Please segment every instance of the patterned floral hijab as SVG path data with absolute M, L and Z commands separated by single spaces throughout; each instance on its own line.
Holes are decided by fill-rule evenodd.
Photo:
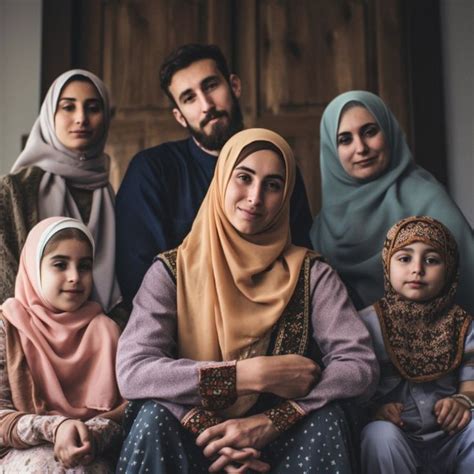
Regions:
M 380 322 L 385 343 L 390 359 L 404 378 L 418 382 L 434 380 L 458 367 L 461 361 L 466 333 L 472 318 L 468 313 L 454 303 L 458 282 L 458 253 L 455 239 L 445 226 L 433 218 L 416 216 L 403 219 L 394 225 L 388 232 L 382 253 L 384 276 L 385 295 L 375 306 Z M 446 262 L 446 279 L 444 287 L 437 296 L 427 302 L 417 302 L 406 299 L 394 290 L 390 282 L 390 261 L 395 252 L 415 242 L 423 242 L 433 247 Z

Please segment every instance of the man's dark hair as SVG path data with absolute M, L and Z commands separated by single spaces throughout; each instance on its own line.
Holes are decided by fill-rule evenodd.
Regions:
M 204 59 L 211 59 L 215 61 L 217 67 L 227 82 L 229 82 L 230 78 L 229 70 L 226 59 L 218 46 L 210 44 L 186 44 L 173 51 L 165 60 L 162 65 L 160 71 L 160 85 L 162 89 L 172 102 L 176 105 L 175 101 L 169 90 L 170 85 L 173 77 L 176 72 L 187 67 L 197 61 Z

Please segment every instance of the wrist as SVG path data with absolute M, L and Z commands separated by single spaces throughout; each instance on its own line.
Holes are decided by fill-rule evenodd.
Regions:
M 261 368 L 261 357 L 254 357 L 256 358 L 247 359 L 238 361 L 236 365 L 237 393 L 239 395 L 246 395 L 254 393 L 262 393 L 264 387 Z
M 470 409 L 474 409 L 474 403 L 471 398 L 467 395 L 462 393 L 457 393 L 453 395 L 450 397 L 461 403 L 465 406 Z
M 71 418 L 64 418 L 63 420 L 58 423 L 54 430 L 53 435 L 52 443 L 54 444 L 56 441 L 57 435 L 60 428 L 67 422 L 73 419 Z

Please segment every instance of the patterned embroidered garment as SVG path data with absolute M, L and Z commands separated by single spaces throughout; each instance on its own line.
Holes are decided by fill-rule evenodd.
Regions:
M 433 380 L 455 369 L 461 362 L 466 334 L 472 318 L 468 313 L 454 303 L 457 286 L 458 255 L 455 240 L 444 225 L 430 217 L 409 217 L 397 223 L 389 230 L 382 253 L 385 283 L 385 295 L 375 306 L 380 322 L 388 354 L 392 362 L 406 380 L 425 381 Z M 421 302 L 410 301 L 404 298 L 393 289 L 390 283 L 390 258 L 399 250 L 415 242 L 423 242 L 437 250 L 446 263 L 446 279 L 444 287 L 439 295 L 429 301 Z
M 0 460 L 0 471 L 4 470 L 10 472 L 63 472 L 64 468 L 54 460 L 52 445 L 56 428 L 68 418 L 60 415 L 48 415 L 20 414 L 13 436 L 17 448 L 3 451 L 3 456 Z M 87 421 L 86 424 L 92 432 L 97 451 L 101 455 L 112 454 L 120 445 L 122 437 L 122 432 L 120 424 L 112 420 L 98 416 Z M 5 421 L 8 416 L 17 413 L 13 406 L 6 364 L 6 343 L 4 322 L 0 319 L 0 450 L 4 446 L 5 430 Z M 113 472 L 113 466 L 112 459 L 98 457 L 91 472 Z

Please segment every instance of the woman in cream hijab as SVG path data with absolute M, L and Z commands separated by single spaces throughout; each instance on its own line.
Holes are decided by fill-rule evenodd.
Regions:
M 64 73 L 53 82 L 42 104 L 40 114 L 33 126 L 25 148 L 16 161 L 10 174 L 0 178 L 0 302 L 13 295 L 15 278 L 18 268 L 19 256 L 29 230 L 42 219 L 53 216 L 64 216 L 76 218 L 86 223 L 96 243 L 96 266 L 94 272 L 95 285 L 92 297 L 108 312 L 122 300 L 115 276 L 115 225 L 113 192 L 108 181 L 109 157 L 103 153 L 110 121 L 110 106 L 107 91 L 103 82 L 95 75 L 85 70 L 75 69 Z
M 221 151 L 213 180 L 190 233 L 180 247 L 160 255 L 148 272 L 136 297 L 130 321 L 119 343 L 117 363 L 119 386 L 124 397 L 133 401 L 128 412 L 128 437 L 123 446 L 118 468 L 129 473 L 148 468 L 152 472 L 193 472 L 251 470 L 261 472 L 317 472 L 326 468 L 343 473 L 352 472 L 346 423 L 335 400 L 368 394 L 376 380 L 376 367 L 367 332 L 359 320 L 343 286 L 336 274 L 318 255 L 306 249 L 292 245 L 289 227 L 289 200 L 294 185 L 295 161 L 289 145 L 276 133 L 262 129 L 249 129 L 232 136 Z

